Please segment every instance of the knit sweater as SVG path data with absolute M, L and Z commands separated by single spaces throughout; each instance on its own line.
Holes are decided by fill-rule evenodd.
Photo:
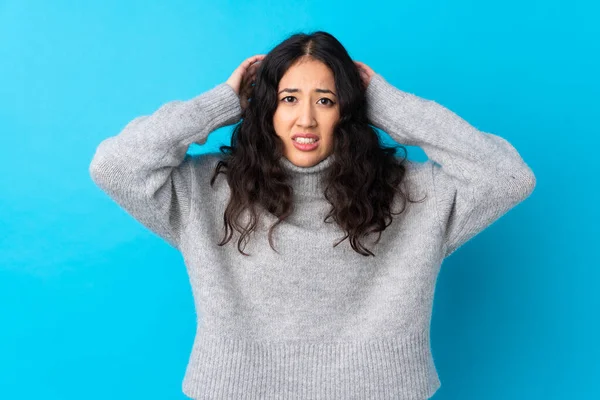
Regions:
M 435 285 L 442 260 L 530 195 L 537 181 L 532 171 L 508 141 L 496 135 L 480 131 L 442 105 L 395 88 L 377 73 L 367 88 L 367 110 L 370 121 L 400 143 L 421 147 L 429 158 L 426 162 L 406 161 L 405 181 L 413 199 L 427 198 L 419 203 L 407 203 L 407 207 L 382 233 L 380 242 L 362 241 L 376 256 L 368 258 L 354 251 L 347 240 L 332 247 L 345 233 L 334 223 L 322 222 L 330 207 L 323 194 L 322 176 L 334 161 L 334 154 L 312 167 L 298 167 L 283 157 L 280 162 L 290 176 L 294 191 L 294 213 L 274 229 L 274 252 L 268 243 L 267 230 L 277 218 L 266 213 L 245 248 L 246 257 L 238 252 L 236 235 L 225 247 L 216 245 L 223 237 L 223 215 L 231 191 L 223 174 L 219 175 L 213 188 L 208 184 L 220 154 L 187 155 L 190 143 L 204 143 L 212 130 L 238 122 L 242 114 L 238 95 L 224 82 L 189 100 L 168 102 L 150 115 L 135 118 L 118 134 L 99 143 L 89 169 L 94 183 L 139 222 L 182 253 L 189 277 L 197 314 L 197 330 L 182 385 L 183 392 L 193 399 L 428 399 L 441 385 L 431 353 L 430 326 Z M 400 199 L 391 210 L 401 209 Z

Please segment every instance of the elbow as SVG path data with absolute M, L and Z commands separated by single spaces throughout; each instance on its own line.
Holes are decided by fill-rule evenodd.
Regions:
M 94 183 L 98 186 L 103 187 L 103 183 L 106 179 L 107 172 L 111 169 L 109 163 L 107 163 L 107 155 L 110 154 L 110 150 L 106 147 L 109 140 L 105 140 L 98 145 L 88 166 L 88 173 Z
M 531 169 L 529 169 L 529 176 L 527 184 L 528 184 L 528 190 L 526 193 L 526 197 L 529 197 L 534 190 L 536 185 L 537 180 L 535 175 Z
M 122 169 L 114 160 L 111 160 L 100 154 L 96 153 L 96 154 L 91 161 L 88 167 L 88 173 L 93 182 L 104 191 L 110 191 L 111 187 L 121 185 L 125 179 Z
M 524 200 L 532 194 L 536 186 L 537 180 L 533 171 L 526 165 L 518 169 L 511 171 L 508 177 L 510 192 L 519 202 Z
M 110 185 L 119 185 L 123 182 L 126 175 L 123 173 L 127 170 L 127 166 L 131 164 L 131 160 L 124 157 L 119 151 L 119 145 L 114 142 L 114 138 L 108 138 L 99 144 L 88 166 L 88 173 L 94 183 L 101 188 L 105 188 Z M 121 151 L 126 150 L 122 146 Z
M 106 173 L 104 172 L 105 166 L 104 168 L 98 156 L 96 155 L 89 164 L 88 169 L 88 173 L 92 181 L 99 187 L 105 189 Z

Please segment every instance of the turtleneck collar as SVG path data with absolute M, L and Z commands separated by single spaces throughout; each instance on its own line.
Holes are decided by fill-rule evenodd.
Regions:
M 280 163 L 284 169 L 288 172 L 294 189 L 294 193 L 298 194 L 313 195 L 322 195 L 324 191 L 324 187 L 322 183 L 322 178 L 326 170 L 333 164 L 334 158 L 333 154 L 330 155 L 313 166 L 307 167 L 303 167 L 295 165 L 284 156 L 280 157 Z

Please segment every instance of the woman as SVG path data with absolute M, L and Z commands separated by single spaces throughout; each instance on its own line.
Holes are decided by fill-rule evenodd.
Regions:
M 534 174 L 511 144 L 501 137 L 478 130 L 440 104 L 397 89 L 365 64 L 351 59 L 342 45 L 329 33 L 294 34 L 267 54 L 247 58 L 227 81 L 190 100 L 168 102 L 151 115 L 135 118 L 118 135 L 105 139 L 98 147 L 89 171 L 96 184 L 140 222 L 183 253 L 198 311 L 202 313 L 183 383 L 183 392 L 191 398 L 296 398 L 427 399 L 441 386 L 430 350 L 429 332 L 435 282 L 443 259 L 530 195 L 536 183 Z M 188 146 L 193 142 L 204 143 L 212 130 L 236 123 L 230 146 L 222 146 L 220 154 L 187 155 Z M 383 148 L 373 126 L 383 129 L 400 143 L 422 147 L 430 160 L 419 163 L 395 157 L 395 148 Z M 420 200 L 410 199 L 417 192 Z

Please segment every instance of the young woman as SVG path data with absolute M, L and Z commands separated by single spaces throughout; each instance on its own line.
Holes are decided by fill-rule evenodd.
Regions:
M 430 323 L 435 283 L 442 260 L 531 194 L 536 177 L 513 146 L 500 136 L 480 131 L 443 106 L 396 88 L 364 63 L 352 60 L 345 49 L 331 34 L 320 32 L 292 35 L 268 53 L 247 58 L 226 81 L 189 100 L 168 102 L 151 115 L 135 118 L 120 133 L 101 142 L 89 168 L 93 181 L 127 212 L 182 253 L 189 274 L 198 315 L 198 328 L 183 383 L 184 394 L 197 399 L 230 398 L 427 399 L 441 386 L 430 350 Z M 230 146 L 222 146 L 218 154 L 187 155 L 190 143 L 204 143 L 212 130 L 236 123 Z M 396 155 L 396 147 L 383 147 L 373 126 L 388 132 L 398 143 L 420 146 L 430 159 L 421 164 Z

